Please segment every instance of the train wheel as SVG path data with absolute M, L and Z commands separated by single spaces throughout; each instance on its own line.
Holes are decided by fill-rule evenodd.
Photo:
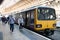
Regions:
M 48 36 L 55 34 L 54 33 L 54 31 L 52 30 L 46 29 L 44 32 L 45 35 Z

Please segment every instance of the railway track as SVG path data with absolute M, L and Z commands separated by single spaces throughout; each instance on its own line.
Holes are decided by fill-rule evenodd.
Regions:
M 48 36 L 44 36 L 52 40 L 54 40 L 54 39 Z
M 54 33 L 54 35 L 48 36 L 42 35 L 52 40 L 60 40 L 60 30 L 58 28 Z
M 56 29 L 53 35 L 49 36 L 43 35 L 37 32 L 39 34 L 48 38 L 52 40 L 60 40 L 60 29 Z M 32 30 L 31 29 L 31 31 L 32 31 Z

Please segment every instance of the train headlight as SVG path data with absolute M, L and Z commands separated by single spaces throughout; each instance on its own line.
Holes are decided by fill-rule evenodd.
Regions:
M 41 28 L 42 26 L 43 25 L 40 24 L 36 25 L 36 28 Z
M 56 24 L 53 24 L 53 27 L 56 27 Z

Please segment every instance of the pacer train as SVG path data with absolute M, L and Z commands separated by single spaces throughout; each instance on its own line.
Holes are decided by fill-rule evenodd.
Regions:
M 54 34 L 54 30 L 56 27 L 56 16 L 55 9 L 49 7 L 45 7 L 39 6 L 41 7 L 34 7 L 29 9 L 25 11 L 23 11 L 19 14 L 23 16 L 25 24 L 24 23 L 24 27 L 37 32 L 41 32 L 42 34 L 49 35 L 53 35 Z

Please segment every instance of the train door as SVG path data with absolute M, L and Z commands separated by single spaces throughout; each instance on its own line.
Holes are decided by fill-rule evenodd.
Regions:
M 27 23 L 26 14 L 25 12 L 21 12 L 20 15 L 22 15 L 22 16 L 24 20 L 24 27 L 26 27 L 26 21 Z
M 28 23 L 26 24 L 28 28 L 33 30 L 34 28 L 34 11 L 28 11 L 26 14 L 27 17 L 27 21 L 26 22 Z

